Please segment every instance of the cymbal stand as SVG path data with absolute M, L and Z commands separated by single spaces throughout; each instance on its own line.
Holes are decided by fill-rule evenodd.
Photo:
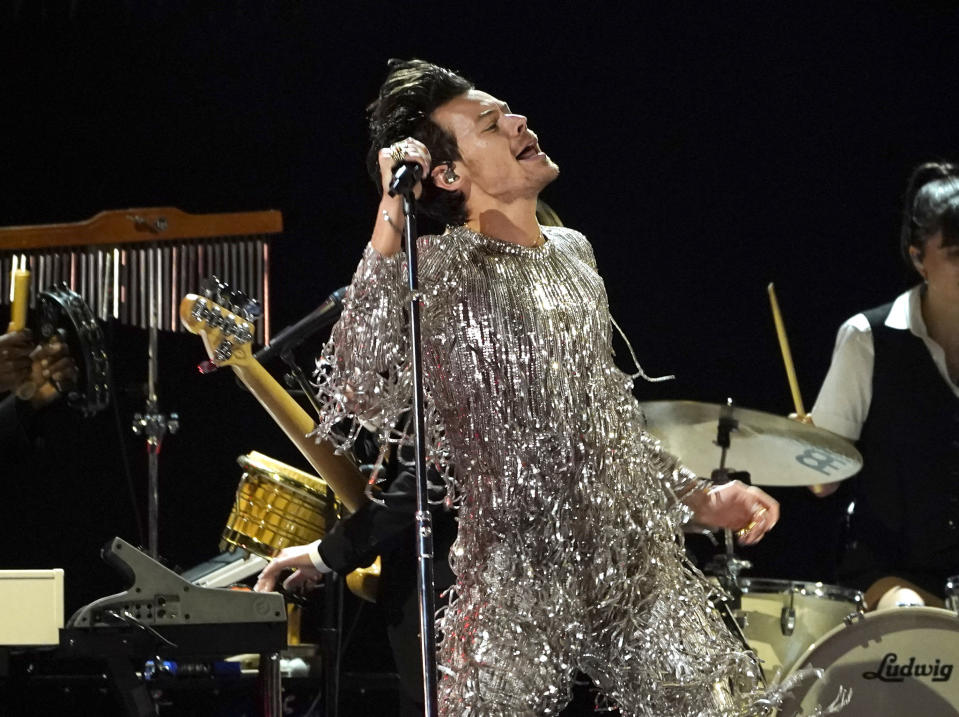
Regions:
M 739 578 L 741 571 L 751 568 L 751 563 L 736 556 L 732 529 L 723 528 L 724 552 L 715 556 L 707 567 L 717 575 L 721 585 L 733 598 L 732 608 L 737 610 L 740 606 L 741 591 L 739 585 Z M 733 404 L 732 399 L 728 399 L 718 420 L 716 445 L 721 449 L 719 467 L 711 473 L 711 479 L 715 485 L 722 485 L 738 479 L 748 483 L 749 479 L 748 473 L 739 471 L 731 471 L 726 465 L 727 454 L 731 444 L 731 433 L 738 429 L 738 420 L 733 417 L 732 412 Z
M 160 251 L 155 242 L 148 253 L 148 265 L 150 278 L 154 283 L 153 290 L 149 291 L 149 306 L 150 310 L 148 360 L 148 391 L 145 412 L 135 414 L 132 426 L 133 434 L 146 437 L 148 461 L 148 553 L 153 559 L 158 559 L 158 546 L 159 456 L 164 436 L 168 433 L 175 434 L 179 427 L 179 419 L 177 413 L 171 413 L 169 417 L 160 413 L 156 387 L 158 360 L 158 330 L 159 324 L 158 293 L 163 285 Z

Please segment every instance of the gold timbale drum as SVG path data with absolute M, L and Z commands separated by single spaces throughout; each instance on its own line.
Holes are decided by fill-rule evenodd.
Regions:
M 340 506 L 329 491 L 326 481 L 254 451 L 239 457 L 236 462 L 245 470 L 236 492 L 235 501 L 222 536 L 221 549 L 229 551 L 238 547 L 265 558 L 274 558 L 284 547 L 307 544 L 321 538 L 339 514 Z

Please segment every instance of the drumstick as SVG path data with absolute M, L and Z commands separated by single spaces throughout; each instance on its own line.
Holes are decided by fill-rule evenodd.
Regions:
M 803 405 L 789 345 L 774 288 L 774 283 L 769 283 L 768 292 L 774 320 L 788 380 L 797 415 L 800 420 L 805 419 L 806 415 Z
M 11 279 L 13 287 L 13 293 L 11 305 L 11 320 L 8 326 L 8 332 L 19 331 L 25 328 L 28 304 L 29 300 L 29 292 L 30 274 L 29 270 L 15 269 L 11 273 Z

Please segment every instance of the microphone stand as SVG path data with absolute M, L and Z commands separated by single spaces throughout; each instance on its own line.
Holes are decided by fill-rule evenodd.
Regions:
M 429 509 L 427 475 L 425 460 L 426 453 L 422 356 L 420 321 L 420 306 L 422 297 L 418 289 L 416 241 L 417 234 L 413 191 L 416 184 L 418 165 L 411 172 L 407 165 L 398 169 L 389 191 L 390 195 L 402 194 L 405 223 L 405 247 L 408 269 L 410 336 L 413 384 L 413 415 L 415 423 L 415 456 L 417 495 L 417 509 L 415 515 L 416 546 L 418 559 L 418 594 L 425 717 L 435 717 L 438 713 L 436 648 L 434 619 L 435 615 L 432 517 Z M 401 179 L 402 175 L 411 176 L 412 181 Z

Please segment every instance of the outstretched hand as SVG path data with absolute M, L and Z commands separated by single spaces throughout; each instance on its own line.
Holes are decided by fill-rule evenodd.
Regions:
M 282 585 L 287 592 L 308 591 L 314 589 L 322 580 L 324 574 L 314 566 L 309 553 L 314 544 L 291 546 L 282 550 L 261 572 L 254 587 L 254 591 L 261 592 L 270 592 L 276 590 L 276 586 L 282 573 L 287 570 L 295 571 L 283 581 Z
M 694 512 L 694 519 L 700 524 L 730 529 L 736 531 L 738 541 L 743 545 L 754 545 L 778 522 L 780 510 L 778 502 L 762 490 L 754 486 L 748 486 L 737 480 L 726 484 L 713 487 L 707 492 L 698 491 L 685 502 Z

